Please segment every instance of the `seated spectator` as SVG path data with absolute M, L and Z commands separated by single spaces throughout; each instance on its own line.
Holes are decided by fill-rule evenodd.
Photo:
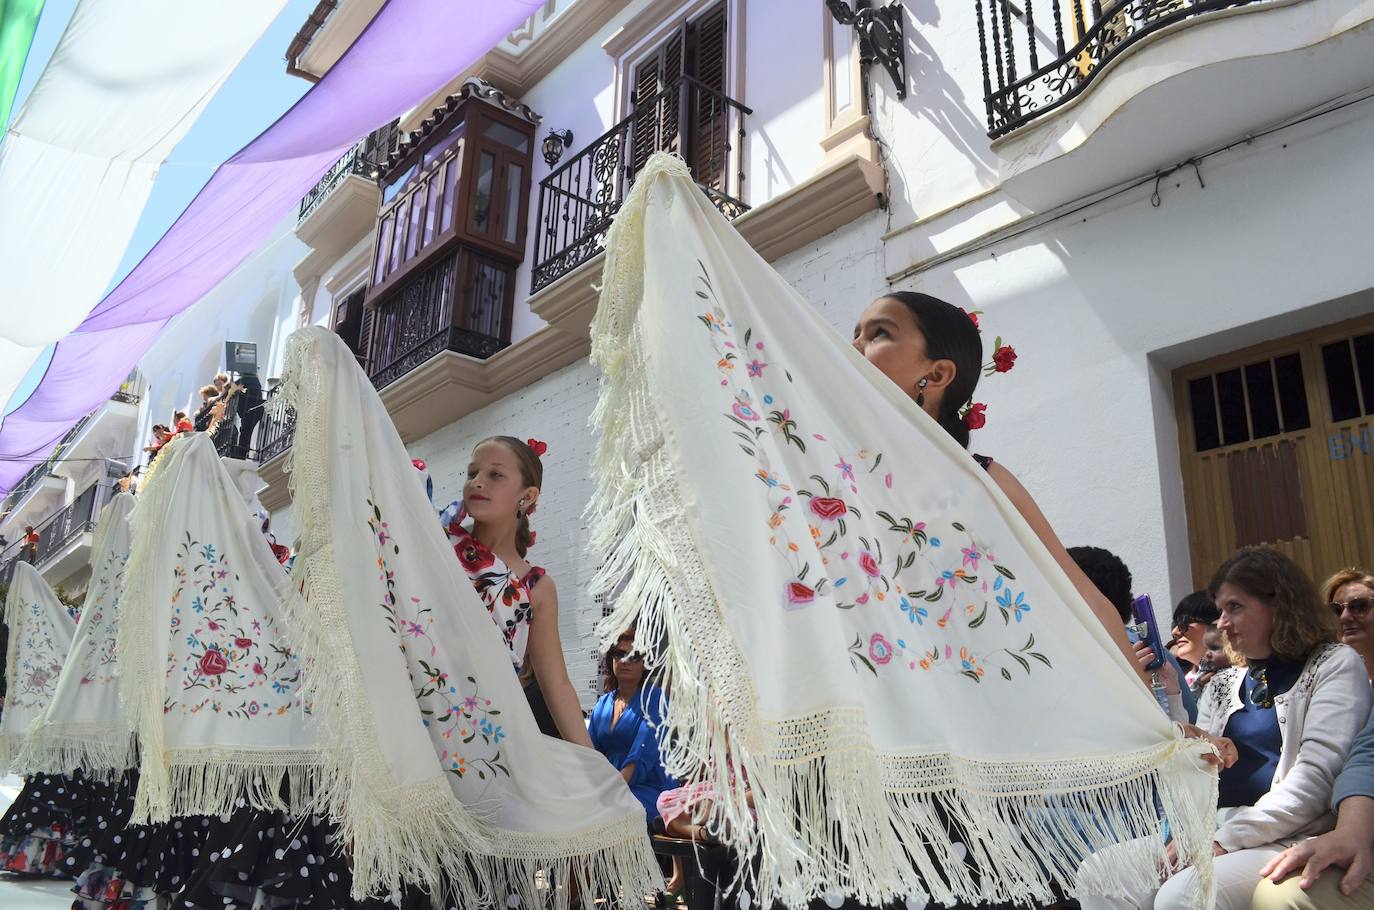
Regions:
M 616 645 L 605 657 L 605 691 L 592 710 L 588 731 L 593 744 L 621 773 L 631 790 L 644 807 L 647 822 L 658 816 L 657 801 L 660 793 L 677 785 L 664 770 L 660 761 L 656 728 L 662 719 L 663 697 L 659 688 L 644 685 L 645 669 L 642 655 L 635 651 L 634 630 L 621 635 Z
M 1367 879 L 1374 866 L 1374 718 L 1373 714 L 1354 742 L 1344 768 L 1336 779 L 1330 807 L 1338 813 L 1335 830 L 1295 844 L 1273 859 L 1260 873 L 1265 876 L 1256 889 L 1253 900 L 1254 910 L 1367 910 L 1374 907 L 1374 884 Z
M 1370 677 L 1374 680 L 1374 573 L 1362 569 L 1346 568 L 1330 577 L 1323 586 L 1322 596 L 1338 619 L 1341 629 L 1341 640 L 1355 649 L 1365 661 Z
M 174 434 L 188 433 L 194 431 L 193 423 L 190 421 L 186 412 L 182 410 L 174 411 L 173 430 Z
M 197 408 L 193 420 L 194 431 L 203 432 L 207 430 L 213 418 L 212 409 L 220 394 L 219 389 L 213 384 L 208 384 L 200 389 L 202 400 L 201 405 Z
M 1197 674 L 1196 669 L 1202 659 L 1202 654 L 1205 649 L 1204 640 L 1207 628 L 1215 626 L 1219 615 L 1214 603 L 1206 591 L 1198 591 L 1185 596 L 1176 606 L 1173 616 L 1171 651 L 1183 666 L 1189 669 L 1186 680 L 1191 684 Z
M 707 828 L 716 798 L 715 786 L 708 774 L 701 779 L 692 781 L 683 786 L 667 790 L 659 795 L 657 805 L 664 834 L 671 836 L 701 842 L 712 842 L 716 840 Z M 664 889 L 670 895 L 675 895 L 682 891 L 684 883 L 684 871 L 680 857 L 674 856 L 672 876 Z M 754 807 L 752 789 L 746 788 L 745 795 L 751 814 Z M 728 767 L 729 785 L 732 789 L 736 781 L 734 767 Z
M 1216 625 L 1208 626 L 1204 639 L 1204 651 L 1201 661 L 1196 668 L 1197 672 L 1190 687 L 1200 696 L 1217 672 L 1229 668 L 1232 664 L 1230 656 L 1225 647 L 1224 637 Z
M 1148 643 L 1140 640 L 1135 630 L 1132 615 L 1132 573 L 1119 557 L 1100 547 L 1082 546 L 1068 549 L 1068 553 L 1081 570 L 1115 608 L 1127 630 L 1128 637 L 1134 645 L 1137 659 L 1142 669 L 1146 668 L 1156 657 L 1150 649 Z M 1197 717 L 1196 701 L 1193 693 L 1183 684 L 1184 674 L 1175 657 L 1166 652 L 1163 664 L 1157 672 L 1170 702 L 1169 718 L 1180 723 L 1192 723 Z
M 1216 673 L 1201 699 L 1198 724 L 1206 734 L 1225 737 L 1214 848 L 1215 908 L 1233 910 L 1249 908 L 1260 872 L 1294 840 L 1331 830 L 1335 820 L 1329 809 L 1333 783 L 1374 701 L 1363 663 L 1353 650 L 1336 642 L 1338 625 L 1301 568 L 1276 550 L 1258 547 L 1242 550 L 1219 568 L 1208 588 L 1220 611 L 1219 627 L 1238 665 Z M 1169 844 L 1169 856 L 1176 864 L 1161 887 L 1122 898 L 1082 897 L 1083 910 L 1122 907 L 1180 908 L 1189 906 L 1196 876 L 1190 865 L 1179 868 L 1175 844 Z M 1088 862 L 1110 864 L 1110 848 Z

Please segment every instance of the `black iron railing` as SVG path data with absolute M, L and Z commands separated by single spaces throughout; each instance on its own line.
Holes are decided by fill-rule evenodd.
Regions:
M 40 566 L 51 556 L 63 550 L 67 545 L 81 534 L 94 528 L 100 501 L 101 485 L 97 483 L 90 486 L 76 497 L 73 501 L 45 520 L 34 528 L 40 536 L 34 566 Z
M 452 351 L 484 360 L 507 346 L 509 285 L 513 269 L 461 245 L 440 257 L 402 285 L 376 307 L 372 319 L 368 362 L 371 366 L 370 378 L 377 389 L 383 388 L 443 351 Z
M 296 415 L 295 411 L 285 403 L 281 385 L 277 385 L 267 392 L 263 406 L 263 414 L 256 431 L 257 442 L 256 459 L 259 464 L 265 463 L 282 454 L 290 448 L 294 434 Z
M 1072 100 L 1091 83 L 1103 66 L 1147 36 L 1176 23 L 1260 0 L 1012 0 L 975 0 L 989 133 L 995 139 Z
M 111 400 L 124 403 L 136 405 L 140 403 L 140 396 L 134 393 L 122 390 L 118 390 L 111 395 Z
M 372 180 L 378 178 L 390 152 L 394 149 L 399 138 L 398 121 L 393 122 L 370 134 L 354 146 L 320 178 L 318 182 L 301 201 L 298 216 L 298 223 L 305 220 L 350 174 Z
M 22 502 L 29 492 L 51 473 L 53 468 L 61 459 L 64 449 L 79 435 L 91 418 L 89 415 L 80 419 L 63 437 L 50 456 L 30 469 L 4 499 L 3 512 L 10 512 Z
M 656 151 L 675 151 L 686 159 L 699 185 L 727 217 L 734 218 L 750 209 L 743 201 L 743 145 L 749 108 L 692 78 L 685 77 L 654 96 L 636 103 L 635 111 L 541 181 L 536 226 L 535 261 L 532 274 L 532 293 L 544 288 L 598 254 L 604 247 L 606 232 L 644 162 Z

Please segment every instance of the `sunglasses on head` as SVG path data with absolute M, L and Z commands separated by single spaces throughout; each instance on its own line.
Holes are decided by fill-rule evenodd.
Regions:
M 1342 602 L 1332 602 L 1328 606 L 1338 618 L 1348 609 L 1355 618 L 1364 618 L 1374 607 L 1374 597 L 1361 597 Z
M 643 658 L 641 654 L 621 649 L 618 649 L 611 652 L 611 656 L 614 661 L 629 663 L 637 663 L 642 662 Z

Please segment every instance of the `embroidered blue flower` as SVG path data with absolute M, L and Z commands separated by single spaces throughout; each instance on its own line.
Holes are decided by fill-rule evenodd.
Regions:
M 906 614 L 909 622 L 914 624 L 923 625 L 925 619 L 928 618 L 928 611 L 924 606 L 919 604 L 915 605 L 904 595 L 900 599 L 900 603 L 901 611 Z

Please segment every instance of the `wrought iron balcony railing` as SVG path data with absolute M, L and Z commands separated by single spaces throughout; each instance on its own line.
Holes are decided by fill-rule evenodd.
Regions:
M 989 135 L 996 139 L 1065 104 L 1085 90 L 1106 64 L 1146 37 L 1172 25 L 1259 0 L 1039 0 L 975 0 Z
M 32 489 L 51 473 L 54 466 L 61 458 L 63 450 L 84 428 L 90 419 L 89 415 L 82 418 L 66 433 L 48 458 L 32 467 L 5 498 L 2 511 L 7 513 L 20 504 Z
M 349 175 L 357 175 L 373 181 L 380 175 L 382 167 L 399 139 L 398 120 L 373 132 L 355 145 L 321 177 L 317 183 L 301 201 L 298 216 L 298 224 L 306 219 Z
M 111 400 L 124 403 L 136 405 L 140 403 L 140 396 L 134 393 L 122 390 L 118 390 L 111 395 Z
M 513 295 L 514 266 L 467 246 L 459 246 L 443 254 L 378 304 L 371 315 L 369 346 L 370 377 L 376 389 L 382 389 L 443 351 L 451 351 L 484 360 L 507 346 Z
M 101 485 L 97 483 L 90 486 L 76 497 L 73 501 L 35 527 L 40 536 L 34 565 L 40 567 L 53 555 L 61 551 L 73 540 L 82 533 L 93 530 L 98 511 Z
M 597 255 L 604 247 L 606 232 L 644 163 L 655 151 L 676 151 L 686 159 L 698 183 L 720 211 L 732 219 L 750 209 L 743 201 L 743 145 L 749 108 L 691 77 L 684 77 L 656 95 L 636 103 L 634 112 L 551 173 L 540 185 L 532 286 L 533 294 Z
M 265 463 L 282 454 L 290 448 L 294 434 L 296 415 L 294 409 L 285 404 L 280 384 L 267 391 L 263 407 L 263 414 L 256 431 L 257 442 L 256 459 L 259 464 Z

